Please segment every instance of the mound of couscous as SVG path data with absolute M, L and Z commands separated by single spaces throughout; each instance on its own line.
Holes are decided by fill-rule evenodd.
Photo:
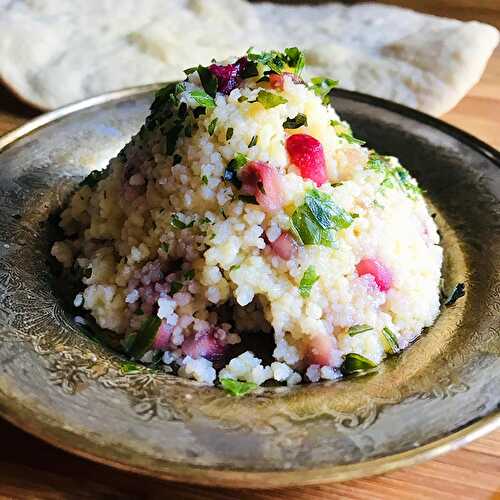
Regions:
M 288 384 L 337 378 L 373 368 L 386 356 L 405 348 L 438 316 L 442 254 L 437 231 L 416 182 L 394 157 L 382 156 L 364 147 L 330 104 L 328 93 L 337 82 L 323 77 L 302 81 L 303 54 L 293 47 L 283 52 L 253 53 L 232 61 L 187 69 L 185 81 L 168 85 L 157 93 L 145 124 L 103 172 L 92 172 L 80 185 L 61 215 L 60 225 L 68 239 L 54 243 L 52 253 L 70 273 L 82 273 L 82 291 L 76 295 L 74 305 L 89 312 L 99 327 L 122 335 L 122 347 L 133 359 L 157 363 L 160 358 L 164 369 L 209 384 L 220 382 L 234 393 L 271 379 Z

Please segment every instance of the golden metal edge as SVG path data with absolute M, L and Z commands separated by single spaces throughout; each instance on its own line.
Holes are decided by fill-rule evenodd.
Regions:
M 329 467 L 288 471 L 252 472 L 234 470 L 208 469 L 171 463 L 165 468 L 147 468 L 106 457 L 100 450 L 93 450 L 89 447 L 73 448 L 70 444 L 71 440 L 58 439 L 51 424 L 44 422 L 38 427 L 34 426 L 35 418 L 21 418 L 15 404 L 0 408 L 0 415 L 14 425 L 50 444 L 84 458 L 126 471 L 173 481 L 179 481 L 197 485 L 227 487 L 242 487 L 260 489 L 319 484 L 320 483 L 345 481 L 371 475 L 379 475 L 401 468 L 412 466 L 434 458 L 463 446 L 492 432 L 500 427 L 500 410 L 488 415 L 445 437 L 408 451 L 385 457 L 353 464 Z M 109 102 L 160 88 L 163 84 L 149 84 L 111 92 L 73 103 L 41 115 L 18 128 L 0 137 L 0 153 L 21 138 L 42 127 L 75 112 Z M 250 487 L 248 481 L 253 481 Z

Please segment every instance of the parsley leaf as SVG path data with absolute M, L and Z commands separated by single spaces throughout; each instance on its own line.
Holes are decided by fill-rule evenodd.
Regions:
M 172 226 L 178 229 L 184 229 L 192 227 L 194 224 L 194 220 L 187 224 L 181 220 L 177 214 L 173 214 L 170 222 Z
M 247 52 L 247 57 L 249 61 L 263 65 L 273 72 L 280 74 L 290 68 L 295 74 L 300 75 L 305 65 L 305 58 L 303 53 L 296 47 L 285 48 L 284 52 L 273 51 L 258 53 L 253 53 L 251 47 Z
M 235 130 L 231 127 L 226 130 L 226 140 L 228 140 L 228 141 L 232 138 L 234 131 Z
M 191 91 L 189 95 L 195 100 L 197 104 L 206 108 L 211 108 L 215 107 L 215 103 L 214 98 L 204 91 L 199 89 L 196 89 Z
M 85 186 L 92 188 L 96 186 L 98 182 L 107 177 L 109 171 L 105 170 L 93 170 L 81 181 L 79 185 L 80 187 Z
M 344 361 L 341 366 L 341 370 L 344 375 L 357 375 L 371 370 L 377 367 L 377 364 L 373 361 L 359 354 L 355 353 L 349 353 L 344 356 Z
M 315 94 L 321 97 L 323 104 L 327 105 L 330 101 L 328 96 L 331 90 L 338 85 L 339 81 L 326 78 L 318 77 L 314 77 L 311 79 L 311 83 L 310 87 L 312 91 L 313 90 Z
M 385 352 L 389 354 L 396 354 L 399 350 L 399 346 L 397 338 L 395 335 L 388 327 L 384 327 L 382 331 L 383 340 L 384 348 Z
M 228 181 L 232 183 L 237 187 L 241 187 L 241 183 L 238 178 L 237 175 L 238 170 L 242 168 L 248 161 L 247 157 L 241 153 L 237 153 L 233 159 L 229 163 L 227 166 L 223 176 L 224 180 Z
M 296 47 L 289 48 L 285 48 L 284 52 L 286 56 L 286 61 L 288 66 L 293 69 L 295 74 L 300 75 L 305 65 L 305 57 L 302 51 L 301 51 Z
M 316 272 L 314 266 L 309 266 L 304 273 L 303 277 L 301 279 L 299 286 L 299 294 L 304 298 L 309 297 L 313 286 L 315 282 L 319 279 L 319 275 Z
M 320 226 L 325 229 L 331 229 L 338 230 L 347 228 L 352 224 L 353 220 L 352 216 L 346 211 L 335 204 L 331 197 L 325 193 L 313 188 L 306 193 L 304 200 Z
M 260 90 L 258 94 L 255 102 L 259 102 L 265 109 L 269 109 L 288 102 L 286 98 L 265 90 Z
M 365 144 L 365 141 L 358 139 L 354 137 L 350 134 L 346 132 L 342 132 L 344 133 L 339 133 L 338 136 L 344 139 L 350 144 L 356 144 L 361 145 Z
M 220 381 L 222 386 L 224 390 L 233 396 L 240 397 L 245 395 L 253 390 L 257 388 L 257 384 L 250 382 L 243 382 L 229 378 L 225 378 Z
M 175 281 L 174 280 L 171 284 L 170 291 L 169 293 L 172 295 L 178 292 L 182 289 L 183 285 L 182 283 Z
M 130 356 L 136 359 L 139 359 L 150 349 L 154 342 L 156 335 L 161 323 L 161 319 L 157 315 L 148 317 L 144 320 L 132 344 L 129 349 Z
M 258 71 L 256 63 L 253 61 L 248 61 L 244 69 L 241 71 L 240 76 L 243 79 L 245 79 L 253 77 L 258 76 Z
M 201 178 L 202 183 L 203 185 L 207 185 L 208 183 L 208 177 L 205 175 L 204 174 Z
M 257 144 L 258 138 L 257 134 L 256 136 L 253 136 L 249 144 L 248 143 L 248 148 L 252 148 L 253 147 Z
M 218 86 L 218 80 L 216 76 L 206 67 L 199 65 L 197 69 L 200 80 L 203 88 L 208 95 L 214 98 L 216 94 Z
M 208 130 L 209 136 L 212 136 L 215 130 L 218 119 L 216 116 L 210 123 L 208 127 Z
M 302 126 L 307 126 L 307 118 L 305 114 L 299 113 L 293 118 L 287 118 L 287 119 L 283 124 L 283 128 L 286 129 L 296 129 Z
M 353 336 L 373 330 L 374 329 L 370 326 L 366 324 L 362 324 L 358 325 L 355 325 L 349 328 L 347 332 L 349 336 Z
M 131 362 L 125 362 L 121 364 L 120 369 L 121 373 L 124 374 L 132 374 L 139 373 L 141 367 L 135 363 Z

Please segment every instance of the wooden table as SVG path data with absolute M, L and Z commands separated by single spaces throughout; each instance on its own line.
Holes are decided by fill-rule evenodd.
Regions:
M 220 500 L 239 499 L 331 499 L 335 498 L 369 500 L 382 498 L 413 499 L 419 498 L 452 499 L 500 499 L 500 430 L 462 449 L 421 465 L 377 477 L 320 486 L 267 491 L 222 490 L 167 483 L 122 472 L 78 458 L 44 443 L 0 420 L 0 498 L 41 498 L 45 499 L 78 498 L 96 499 L 101 498 L 152 498 L 191 499 L 207 498 Z M 481 81 L 457 107 L 442 118 L 500 149 L 500 49 L 497 49 Z M 0 86 L 0 135 L 20 125 L 37 113 L 18 101 Z

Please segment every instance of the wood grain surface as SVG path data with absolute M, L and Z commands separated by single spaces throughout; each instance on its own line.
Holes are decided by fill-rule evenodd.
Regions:
M 68 454 L 38 440 L 0 420 L 0 498 L 31 499 L 68 499 L 135 498 L 202 499 L 224 500 L 235 499 L 246 500 L 301 499 L 354 499 L 365 500 L 390 498 L 411 500 L 420 498 L 449 499 L 500 499 L 500 430 L 464 448 L 423 464 L 382 476 L 321 486 L 265 491 L 211 489 L 164 482 L 114 470 Z M 478 137 L 495 147 L 500 149 L 500 49 L 496 50 L 481 81 L 458 106 L 442 118 Z M 38 114 L 20 102 L 4 88 L 0 86 L 0 136 Z M 467 7 L 476 2 L 484 11 L 486 2 L 462 0 L 462 4 Z M 467 16 L 474 17 L 469 10 Z

